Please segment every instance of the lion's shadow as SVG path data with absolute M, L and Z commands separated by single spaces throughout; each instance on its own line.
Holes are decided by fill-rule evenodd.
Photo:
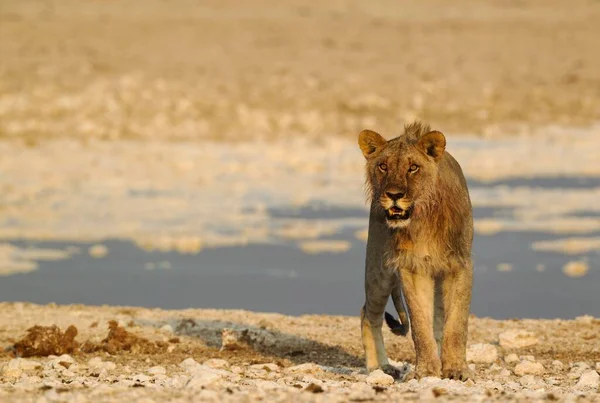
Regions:
M 232 334 L 249 348 L 262 355 L 282 359 L 286 359 L 295 364 L 312 363 L 329 367 L 364 367 L 363 359 L 346 351 L 342 348 L 295 335 L 238 322 L 192 318 L 173 318 L 163 320 L 159 322 L 144 320 L 136 320 L 136 324 L 142 326 L 149 326 L 159 328 L 165 325 L 170 325 L 175 334 L 182 336 L 197 337 L 207 346 L 219 349 L 222 347 L 222 339 L 223 331 Z

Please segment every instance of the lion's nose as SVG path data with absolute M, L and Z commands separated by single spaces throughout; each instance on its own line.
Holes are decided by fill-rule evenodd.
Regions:
M 405 194 L 400 191 L 392 190 L 394 191 L 386 191 L 386 194 L 391 200 L 396 201 L 403 198 Z

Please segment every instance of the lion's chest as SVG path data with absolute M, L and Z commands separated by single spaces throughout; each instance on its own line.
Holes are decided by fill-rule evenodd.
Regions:
M 404 269 L 425 274 L 437 275 L 438 273 L 447 271 L 454 265 L 452 261 L 451 254 L 444 246 L 434 242 L 414 242 L 408 237 L 397 239 L 393 255 L 388 258 L 388 264 L 393 267 L 399 270 Z

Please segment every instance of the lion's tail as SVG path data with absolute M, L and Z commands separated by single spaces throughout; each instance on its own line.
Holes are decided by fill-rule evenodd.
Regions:
M 397 320 L 394 316 L 387 312 L 385 312 L 385 320 L 393 334 L 401 336 L 405 336 L 408 332 L 410 327 L 409 319 L 405 303 L 402 297 L 401 286 L 402 285 L 398 284 L 392 289 L 391 297 L 395 307 L 398 313 L 400 321 Z

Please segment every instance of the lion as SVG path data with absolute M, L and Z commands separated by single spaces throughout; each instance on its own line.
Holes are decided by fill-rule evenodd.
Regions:
M 366 254 L 365 283 L 366 301 L 361 311 L 361 333 L 368 372 L 379 368 L 398 379 L 401 375 L 399 370 L 389 364 L 382 336 L 382 324 L 386 303 L 391 295 L 400 320 L 385 312 L 386 322 L 394 334 L 406 336 L 411 326 L 416 355 L 416 367 L 405 379 L 417 379 L 430 376 L 462 380 L 472 379 L 474 374 L 466 365 L 466 347 L 473 274 L 471 254 L 473 231 L 472 207 L 466 181 L 459 164 L 445 149 L 446 141 L 443 134 L 420 122 L 416 122 L 405 126 L 403 135 L 388 141 L 374 131 L 364 130 L 359 134 L 359 145 L 366 160 L 366 188 L 371 203 Z

